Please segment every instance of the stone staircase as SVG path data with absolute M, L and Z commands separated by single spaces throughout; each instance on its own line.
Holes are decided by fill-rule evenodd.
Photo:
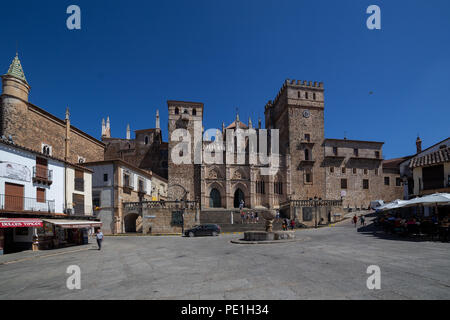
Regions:
M 221 228 L 221 232 L 241 232 L 254 230 L 255 231 L 261 231 L 265 230 L 265 220 L 259 217 L 259 222 L 255 223 L 251 223 L 241 222 L 241 218 L 239 210 L 219 209 L 205 209 L 200 212 L 200 224 L 218 224 Z M 282 230 L 282 222 L 280 218 L 280 221 L 274 221 L 273 226 L 273 230 Z M 243 212 L 247 212 L 245 208 Z M 230 216 L 233 215 L 233 218 Z M 230 222 L 233 220 L 233 223 Z

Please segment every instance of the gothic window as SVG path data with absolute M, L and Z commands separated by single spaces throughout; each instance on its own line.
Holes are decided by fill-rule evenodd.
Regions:
M 51 146 L 46 144 L 42 144 L 42 152 L 43 154 L 51 156 L 52 152 L 52 150 Z
M 358 150 L 356 147 L 354 150 L 354 156 L 356 156 L 357 158 L 358 154 Z
M 341 189 L 347 189 L 347 179 L 341 179 Z
M 346 168 L 344 167 L 343 166 L 341 170 L 343 171 L 341 171 L 344 175 L 346 172 Z
M 196 114 L 196 110 L 195 107 L 192 111 L 192 115 L 195 116 L 196 116 L 197 112 Z
M 145 136 L 144 141 L 144 142 L 146 146 L 149 142 L 149 140 L 148 136 Z
M 338 148 L 337 147 L 333 147 L 333 153 L 336 157 L 338 154 Z
M 313 100 L 316 100 L 316 93 L 313 93 Z
M 310 184 L 314 183 L 313 182 L 313 176 L 312 171 L 313 170 L 309 169 L 305 171 L 304 178 L 305 183 Z
M 389 177 L 385 177 L 384 180 L 384 184 L 389 186 L 390 184 L 390 178 Z
M 298 92 L 298 98 L 302 97 L 301 96 L 301 92 L 299 90 Z
M 357 169 L 355 168 L 351 169 L 353 170 L 353 174 L 357 174 Z
M 375 156 L 376 158 L 380 158 L 380 152 L 379 151 L 375 151 Z
M 308 99 L 308 92 L 305 92 L 305 99 Z
M 179 114 L 179 110 L 177 106 L 175 109 L 175 114 Z
M 334 167 L 330 167 L 330 173 L 334 173 Z

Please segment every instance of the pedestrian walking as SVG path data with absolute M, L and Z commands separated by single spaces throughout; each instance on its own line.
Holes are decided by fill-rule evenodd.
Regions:
M 354 222 L 355 228 L 357 225 L 357 215 L 355 214 L 352 220 L 353 224 Z
M 244 206 L 244 201 L 242 198 L 239 203 L 239 209 L 242 210 L 243 210 Z
M 292 219 L 290 225 L 291 225 L 291 229 L 294 230 L 295 226 L 295 221 L 296 220 Z
M 244 224 L 245 216 L 244 212 L 241 210 L 240 214 L 241 216 L 241 223 Z
M 101 249 L 103 238 L 104 237 L 102 231 L 101 233 L 101 229 L 98 229 L 96 234 L 96 238 L 98 246 L 98 250 L 102 250 Z
M 258 212 L 255 212 L 255 218 L 257 224 L 259 221 L 259 219 Z
M 365 218 L 362 214 L 360 217 L 360 224 L 363 226 L 365 226 Z
M 278 209 L 276 211 L 276 220 L 279 220 L 280 218 L 280 213 Z

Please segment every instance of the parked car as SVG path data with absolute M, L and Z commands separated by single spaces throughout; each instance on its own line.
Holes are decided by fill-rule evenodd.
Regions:
M 193 237 L 196 236 L 205 236 L 209 235 L 216 236 L 220 234 L 220 226 L 219 226 L 215 224 L 206 224 L 204 225 L 199 225 L 185 231 L 185 236 Z

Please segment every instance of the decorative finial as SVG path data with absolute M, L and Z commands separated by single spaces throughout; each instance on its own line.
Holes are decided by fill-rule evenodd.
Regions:
M 69 120 L 70 115 L 69 108 L 67 105 L 66 110 L 65 119 L 68 120 Z

